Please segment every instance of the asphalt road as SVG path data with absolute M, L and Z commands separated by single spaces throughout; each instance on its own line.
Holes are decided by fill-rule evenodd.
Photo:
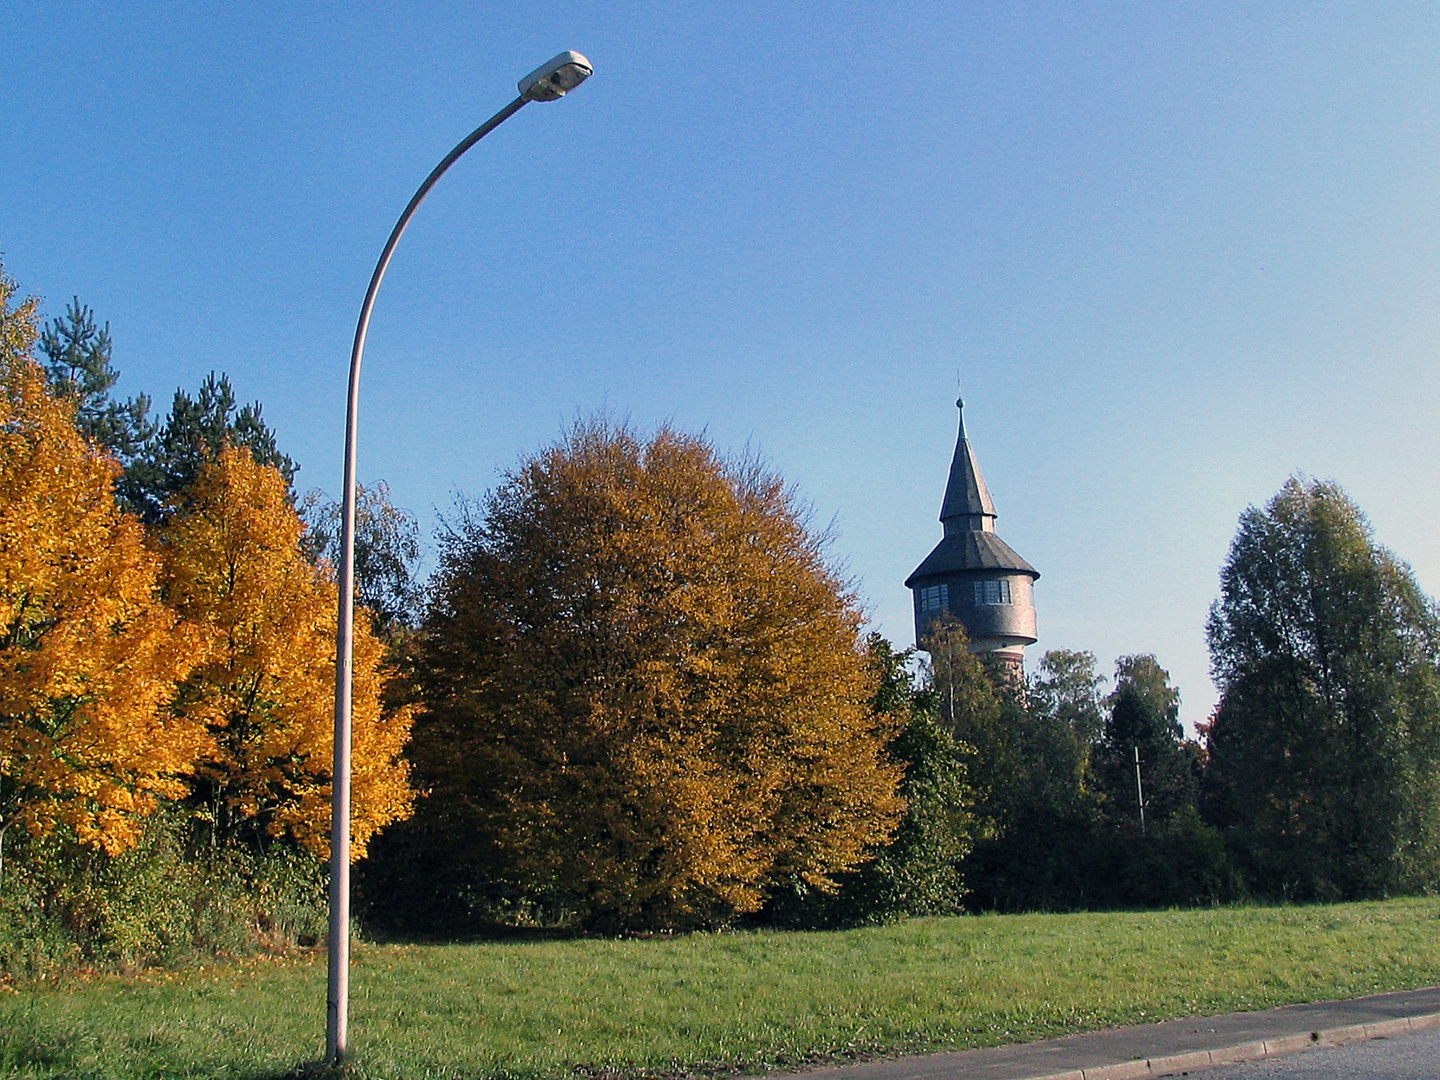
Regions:
M 1192 1074 L 1204 1080 L 1440 1080 L 1440 1028 L 1398 1036 L 1305 1051 L 1297 1054 L 1206 1070 Z

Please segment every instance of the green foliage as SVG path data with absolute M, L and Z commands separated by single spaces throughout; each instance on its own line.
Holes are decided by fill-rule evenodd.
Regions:
M 1050 650 L 1040 660 L 1038 674 L 1029 687 L 1029 698 L 1033 711 L 1069 728 L 1078 744 L 1088 753 L 1089 747 L 1103 736 L 1105 719 L 1098 691 L 1106 679 L 1097 672 L 1095 655 L 1087 651 Z
M 158 425 L 148 417 L 152 399 L 142 394 L 119 403 L 110 399 L 110 392 L 121 374 L 111 366 L 113 344 L 108 323 L 99 328 L 92 311 L 74 297 L 63 316 L 55 318 L 40 334 L 40 347 L 46 358 L 46 376 L 52 392 L 73 404 L 75 425 L 87 439 L 109 452 L 127 469 L 141 458 L 158 432 Z
M 1440 879 L 1440 619 L 1405 565 L 1376 543 L 1361 511 L 1335 483 L 1292 480 L 1263 508 L 1246 510 L 1222 573 L 1222 593 L 1211 613 L 1208 629 L 1213 667 L 1223 698 L 1207 735 L 1210 758 L 1208 814 L 1225 831 L 1256 891 L 1296 899 L 1353 898 L 1435 888 Z
M 383 635 L 417 626 L 421 612 L 423 589 L 417 573 L 421 552 L 418 523 L 413 513 L 392 504 L 389 486 L 381 480 L 372 487 L 356 486 L 354 566 L 357 599 L 374 615 L 376 631 Z M 342 506 L 317 490 L 307 494 L 299 510 L 307 528 L 305 547 L 312 561 L 326 560 L 336 568 L 340 563 Z
M 975 805 L 979 835 L 993 834 L 1002 824 L 1008 808 L 1007 797 L 1018 770 L 1021 749 L 1008 696 L 999 689 L 981 659 L 970 651 L 965 629 L 959 621 L 948 615 L 931 624 L 931 633 L 921 645 L 929 653 L 928 692 L 940 725 L 964 748 L 971 783 L 975 790 Z
M 1219 902 L 1239 893 L 1220 835 L 1198 818 L 1194 803 L 1196 748 L 1183 744 L 1175 708 L 1179 696 L 1152 657 L 1125 657 L 1117 665 L 1117 689 L 1101 703 L 1094 657 L 1087 653 L 1046 653 L 1028 690 L 1018 687 L 1005 667 L 989 671 L 989 689 L 975 681 L 981 662 L 958 655 L 962 641 L 953 629 L 939 642 L 933 692 L 947 698 L 952 688 L 944 681 L 953 670 L 967 673 L 955 683 L 955 719 L 973 738 L 985 739 L 986 752 L 968 762 L 972 774 L 986 778 L 981 808 L 986 827 L 962 867 L 971 910 L 1023 911 L 1145 907 Z M 1147 829 L 1142 835 L 1136 811 L 1133 746 L 1141 745 L 1147 803 Z
M 1152 655 L 1123 656 L 1117 660 L 1115 689 L 1107 699 L 1108 714 L 1102 737 L 1095 750 L 1094 763 L 1097 787 L 1103 798 L 1105 811 L 1114 822 L 1138 826 L 1141 793 L 1144 799 L 1146 821 L 1154 826 L 1184 809 L 1195 809 L 1200 768 L 1198 746 L 1186 743 L 1179 719 L 1179 690 L 1169 683 L 1169 676 Z M 1140 788 L 1136 782 L 1136 753 L 1138 749 Z
M 194 483 L 205 465 L 216 460 L 226 445 L 249 449 L 257 465 L 277 468 L 289 488 L 299 467 L 279 449 L 276 434 L 264 423 L 259 402 L 238 406 L 234 390 L 225 374 L 210 372 L 193 398 L 181 388 L 176 389 L 170 413 L 133 459 L 122 462 L 126 467 L 115 488 L 122 504 L 153 526 L 165 519 L 177 498 Z
M 971 808 L 974 798 L 967 776 L 968 750 L 938 718 L 934 693 L 919 691 L 908 665 L 914 649 L 898 652 L 877 632 L 867 638 L 867 652 L 880 682 L 871 706 L 877 714 L 890 714 L 900 721 L 898 733 L 889 746 L 889 754 L 906 769 L 900 791 L 908 806 L 894 838 L 860 869 L 841 877 L 839 891 L 833 894 L 802 886 L 772 897 L 764 913 L 765 921 L 778 925 L 818 928 L 877 924 L 907 917 L 954 914 L 962 910 L 965 891 L 960 866 L 972 847 L 975 823 Z
M 215 459 L 225 444 L 249 448 L 257 464 L 274 466 L 290 485 L 299 466 L 279 450 L 275 433 L 264 423 L 259 402 L 239 406 L 227 375 L 210 372 L 194 397 L 177 388 L 170 412 L 161 422 L 150 418 L 151 398 L 143 394 L 118 402 L 109 396 L 121 373 L 112 364 L 113 341 L 108 324 L 97 325 L 93 311 L 74 298 L 64 313 L 39 332 L 39 345 L 46 358 L 45 369 L 50 391 L 73 405 L 75 427 L 91 442 L 107 451 L 122 467 L 114 488 L 120 504 L 152 526 L 163 520 L 174 500 L 193 483 L 203 465 Z
M 286 949 L 302 938 L 310 942 L 323 936 L 327 912 L 323 866 L 310 854 L 281 843 L 263 853 L 198 845 L 194 822 L 183 808 L 172 806 L 148 820 L 140 844 L 118 856 L 78 844 L 62 832 L 46 837 L 11 837 L 0 894 L 0 974 L 28 978 L 51 976 L 80 967 L 107 969 L 182 965 L 203 959 Z
M 1004 709 L 1013 737 L 1009 770 L 993 799 L 996 825 L 964 867 L 971 890 L 970 906 L 977 910 L 1068 910 L 1092 905 L 1102 884 L 1096 880 L 1098 816 L 1089 770 L 1091 742 L 1103 721 L 1096 691 L 1103 679 L 1096 674 L 1092 654 L 1048 653 L 1041 659 L 1039 675 L 1023 698 L 1010 678 L 998 681 Z

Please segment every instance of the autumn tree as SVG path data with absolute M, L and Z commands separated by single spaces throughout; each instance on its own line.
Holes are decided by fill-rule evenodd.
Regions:
M 176 706 L 179 714 L 206 727 L 214 747 L 198 764 L 194 790 L 218 838 L 252 840 L 288 836 L 322 857 L 328 852 L 333 730 L 336 586 L 325 569 L 314 566 L 301 552 L 302 525 L 288 499 L 286 478 L 275 468 L 257 463 L 250 448 L 225 446 L 214 461 L 203 464 L 161 533 L 166 601 L 205 637 L 198 665 L 181 687 Z M 354 667 L 352 852 L 358 859 L 377 830 L 409 813 L 412 796 L 401 754 L 410 732 L 410 710 L 382 712 L 382 650 L 363 611 L 357 614 Z
M 1440 885 L 1440 617 L 1406 565 L 1375 542 L 1363 513 L 1336 483 L 1291 479 L 1267 505 L 1245 511 L 1221 574 L 1221 596 L 1212 609 L 1208 628 L 1213 670 L 1223 696 L 1208 735 L 1211 812 L 1245 862 L 1253 887 L 1261 893 L 1298 899 L 1352 899 Z
M 910 664 L 916 649 L 898 651 L 879 633 L 871 633 L 865 640 L 867 658 L 878 684 L 870 706 L 876 715 L 889 718 L 894 735 L 887 749 L 892 759 L 905 770 L 900 793 L 907 807 L 891 841 L 863 866 L 840 877 L 838 892 L 826 893 L 797 881 L 790 889 L 771 896 L 764 915 L 770 923 L 795 927 L 828 928 L 879 923 L 903 917 L 956 914 L 963 909 L 966 891 L 961 868 L 974 843 L 975 821 L 971 809 L 976 797 L 966 774 L 970 748 L 957 741 L 948 726 L 940 721 L 934 691 L 918 683 Z
M 799 882 L 824 890 L 888 840 L 905 805 L 896 793 L 902 770 L 886 757 L 887 723 L 869 708 L 877 686 L 858 634 L 863 617 L 783 483 L 752 464 L 725 462 L 706 441 L 664 427 L 648 440 L 603 420 L 588 420 L 514 472 L 498 490 L 454 524 L 444 543 L 419 678 L 424 705 L 416 737 L 417 769 L 432 793 L 422 811 L 472 867 L 596 926 L 677 926 L 709 923 L 758 908 L 771 891 Z
M 160 799 L 184 794 L 193 763 L 209 743 L 203 726 L 169 709 L 176 683 L 187 672 L 195 641 L 157 597 L 158 560 L 146 550 L 140 522 L 117 510 L 112 494 L 115 465 L 76 431 L 71 406 L 48 393 L 44 374 L 31 355 L 36 336 L 33 300 L 11 309 L 14 284 L 0 272 L 0 835 L 14 823 L 39 836 L 64 825 L 79 842 L 116 854 L 136 843 L 143 818 L 155 810 Z

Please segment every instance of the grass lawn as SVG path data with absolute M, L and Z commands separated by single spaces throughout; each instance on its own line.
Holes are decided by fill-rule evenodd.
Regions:
M 356 1075 L 377 1078 L 633 1076 L 740 1069 L 1023 1041 L 1107 1026 L 1440 984 L 1440 899 L 1413 899 L 1378 903 L 1292 908 L 1242 908 L 1144 913 L 972 917 L 915 921 L 896 926 L 836 933 L 729 933 L 654 940 L 595 940 L 358 947 L 352 985 L 352 1046 Z M 180 973 L 67 979 L 63 984 L 0 993 L 0 1077 L 277 1077 L 321 1053 L 326 973 L 320 957 L 301 961 L 253 961 Z

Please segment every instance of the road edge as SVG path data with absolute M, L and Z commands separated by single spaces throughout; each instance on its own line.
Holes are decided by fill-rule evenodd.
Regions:
M 1325 1029 L 1267 1040 L 1255 1040 L 1226 1047 L 1146 1059 L 1135 1059 L 1087 1068 L 1026 1076 L 1021 1080 L 1134 1080 L 1175 1074 L 1197 1069 L 1241 1063 L 1292 1054 L 1313 1048 L 1337 1046 L 1424 1030 L 1440 1028 L 1440 1012 L 1390 1020 Z

